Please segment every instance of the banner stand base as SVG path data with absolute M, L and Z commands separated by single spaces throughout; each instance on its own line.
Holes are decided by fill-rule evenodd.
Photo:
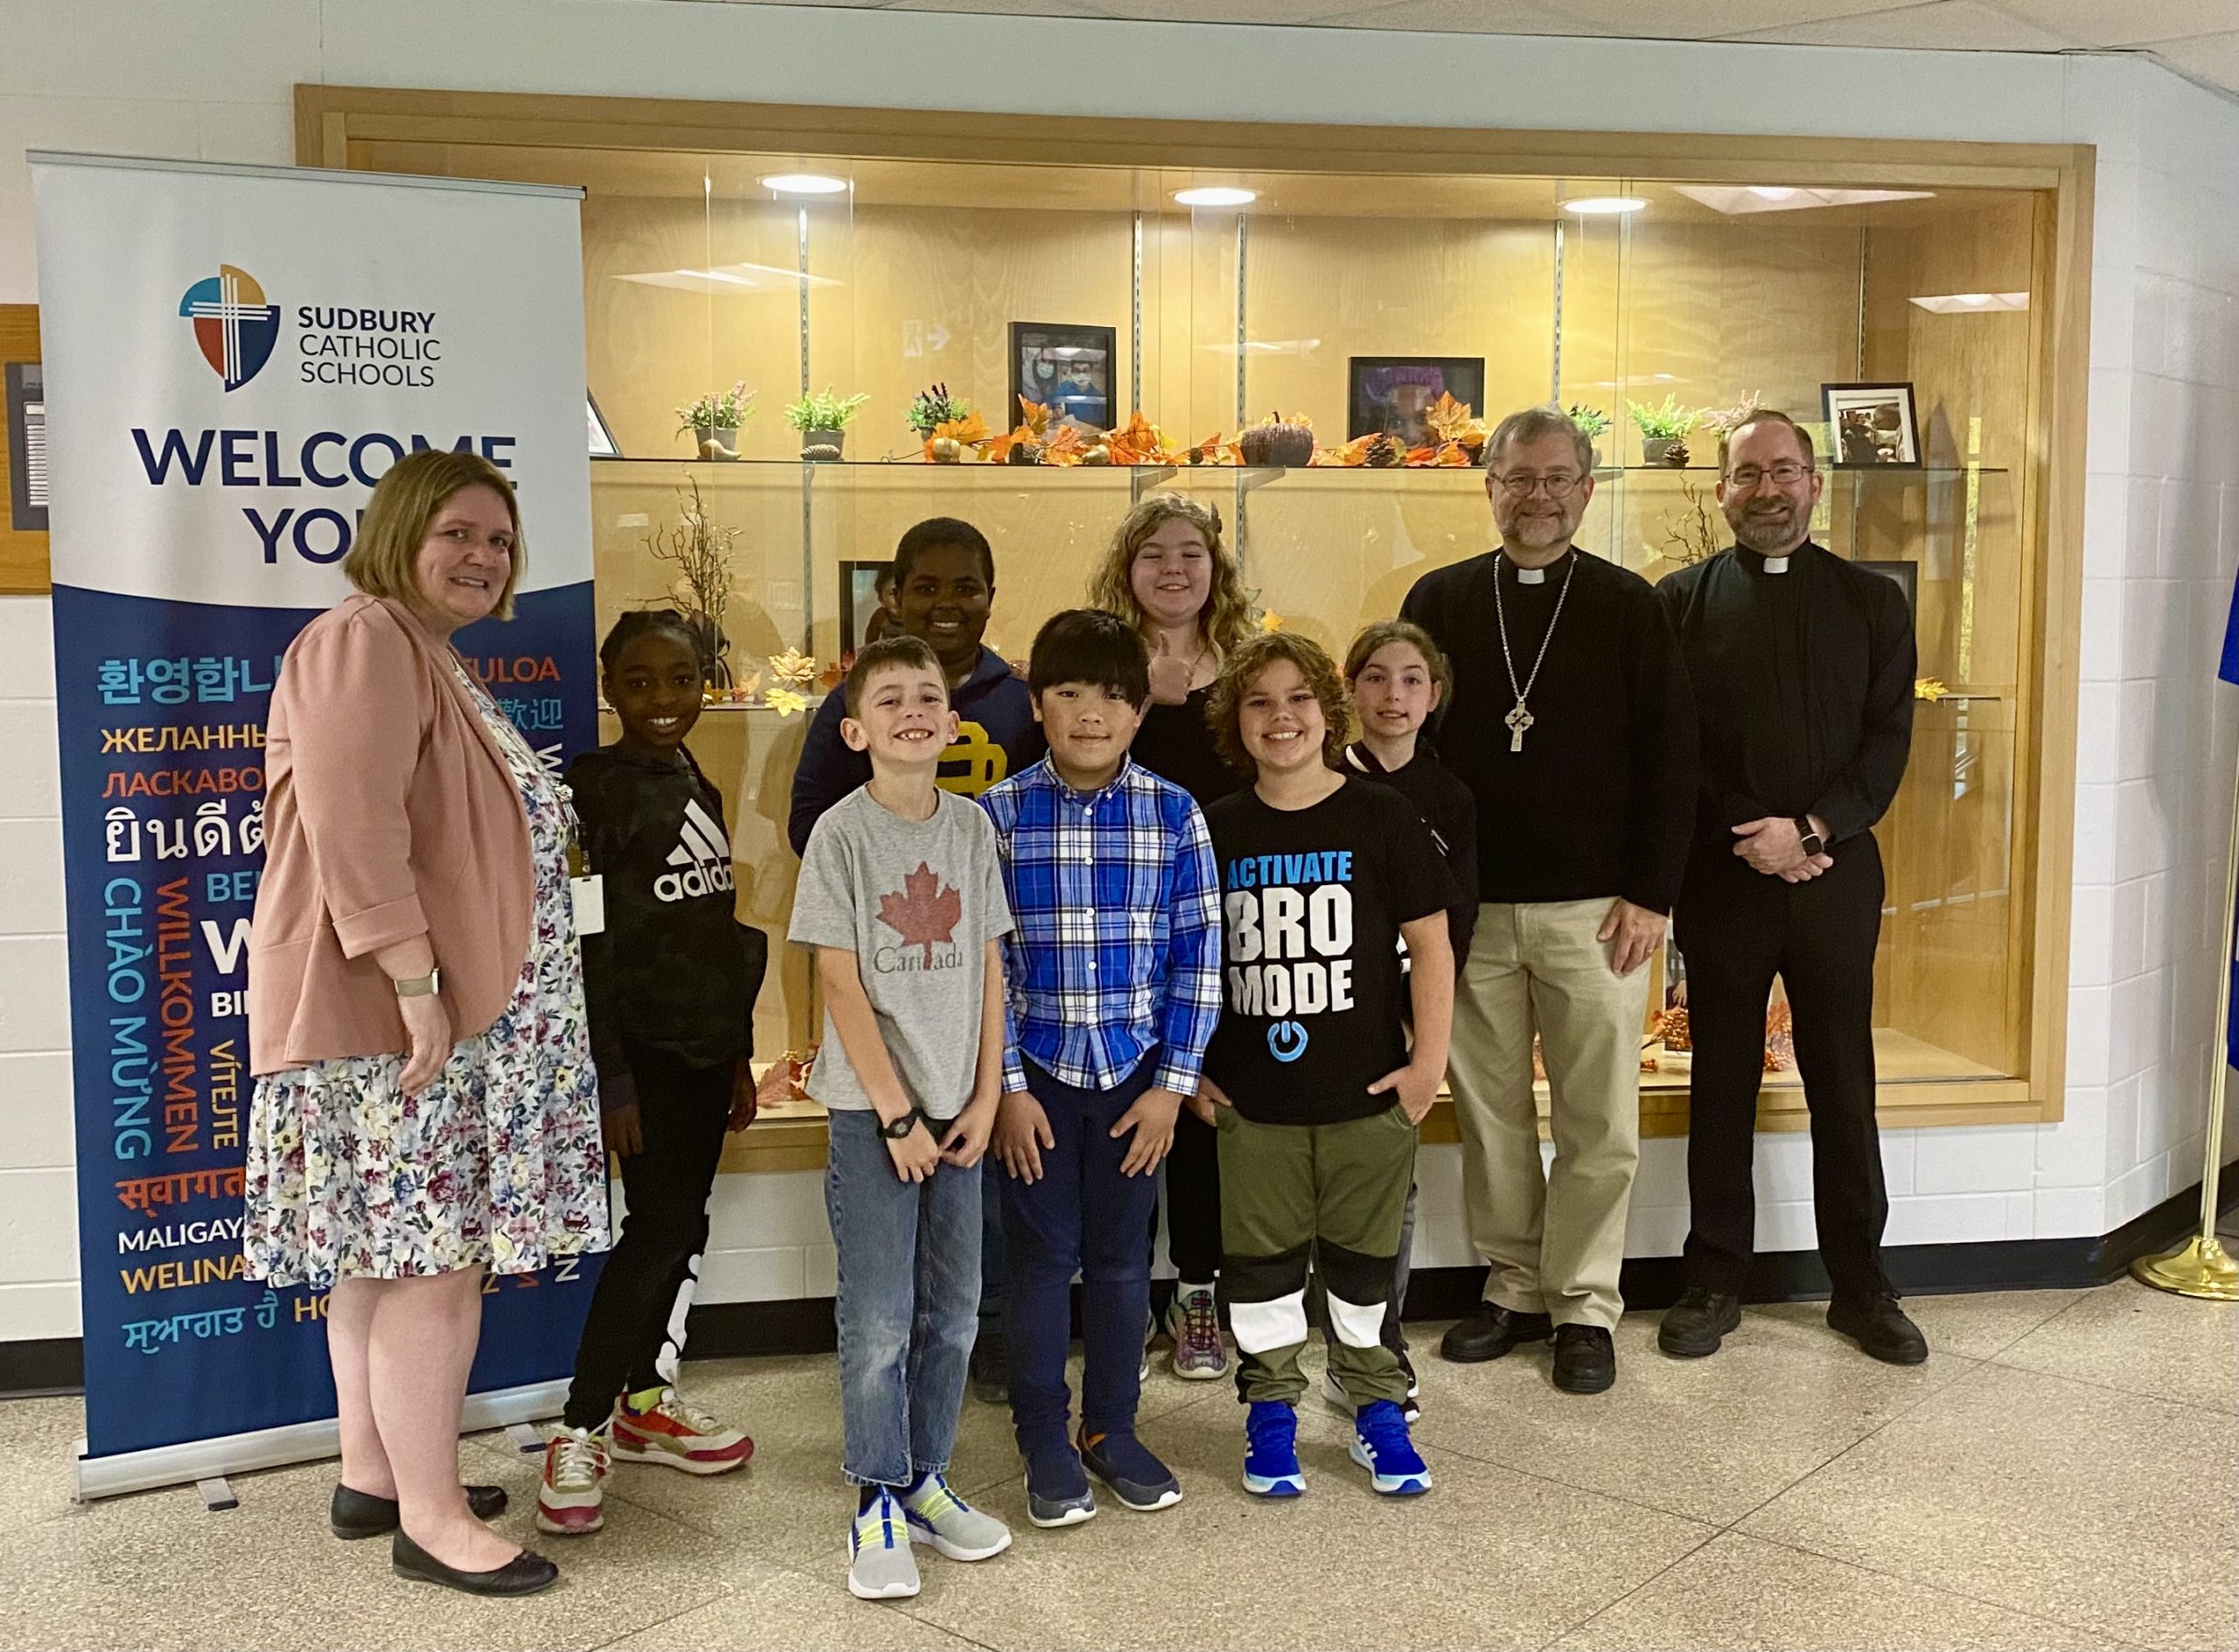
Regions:
M 222 1481 L 227 1475 L 335 1457 L 338 1450 L 338 1426 L 329 1418 L 129 1453 L 88 1456 L 83 1439 L 74 1447 L 73 1498 L 80 1503 L 139 1491 L 192 1482 Z M 558 1379 L 468 1396 L 463 1411 L 463 1431 L 478 1432 L 556 1417 L 563 1410 L 569 1383 Z
M 199 1479 L 194 1483 L 206 1511 L 215 1513 L 233 1510 L 238 1507 L 238 1502 L 227 1478 L 221 1475 Z

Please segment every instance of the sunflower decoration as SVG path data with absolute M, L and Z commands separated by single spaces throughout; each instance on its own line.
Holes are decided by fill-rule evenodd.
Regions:
M 1943 681 L 1935 677 L 1924 677 L 1916 680 L 1913 688 L 1915 700 L 1933 703 L 1938 702 L 1950 696 L 1952 692 Z

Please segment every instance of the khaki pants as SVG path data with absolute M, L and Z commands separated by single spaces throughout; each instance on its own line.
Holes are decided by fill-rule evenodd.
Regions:
M 1628 1203 L 1638 1159 L 1638 1062 L 1651 966 L 1620 978 L 1609 965 L 1610 946 L 1595 938 L 1613 902 L 1484 904 L 1455 998 L 1449 1075 L 1462 1141 L 1467 1212 L 1473 1247 L 1490 1264 L 1484 1299 L 1515 1312 L 1547 1313 L 1554 1321 L 1614 1328 L 1623 1308 L 1619 1288 Z M 1550 1084 L 1553 1168 L 1542 1173 L 1533 1088 L 1532 1043 L 1537 1030 Z

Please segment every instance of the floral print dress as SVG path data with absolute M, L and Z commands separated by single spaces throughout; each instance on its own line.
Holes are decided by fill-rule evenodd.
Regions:
M 510 721 L 463 668 L 457 668 L 519 789 L 528 820 L 534 882 L 532 936 L 523 971 L 506 1008 L 486 1031 L 459 1040 L 436 1082 L 415 1098 L 401 1092 L 401 1055 L 338 1058 L 257 1078 L 247 1155 L 245 1251 L 249 1275 L 280 1285 L 329 1289 L 339 1277 L 402 1278 L 483 1266 L 500 1274 L 534 1272 L 561 1258 L 608 1249 L 610 1239 L 606 1165 L 565 855 L 573 822 L 565 793 Z

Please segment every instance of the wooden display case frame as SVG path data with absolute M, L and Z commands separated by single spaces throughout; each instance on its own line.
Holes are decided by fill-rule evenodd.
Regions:
M 1148 120 L 302 85 L 295 89 L 296 159 L 303 165 L 351 168 L 353 144 L 390 143 L 734 154 L 818 160 L 973 162 L 1019 155 L 1124 155 L 1135 165 L 1231 173 L 1479 174 L 1746 185 L 1773 173 L 1797 186 L 2021 189 L 2040 193 L 2041 220 L 2030 286 L 2039 310 L 2016 502 L 2024 550 L 2020 609 L 2025 632 L 2012 854 L 2019 909 L 2012 929 L 2026 953 L 2008 969 L 2010 1013 L 2026 1017 L 2027 1077 L 1884 1083 L 1878 1100 L 1884 1126 L 2040 1123 L 2061 1119 L 2064 1097 L 2095 153 L 2090 146 L 1705 134 L 1539 131 Z M 732 1144 L 728 1169 L 814 1169 L 823 1162 L 822 1119 L 788 1109 Z M 1809 1125 L 1800 1087 L 1769 1085 L 1760 1098 L 1760 1129 L 1797 1130 Z M 1643 1135 L 1684 1133 L 1685 1091 L 1643 1092 Z M 1451 1106 L 1443 1100 L 1423 1132 L 1426 1141 L 1455 1140 Z

